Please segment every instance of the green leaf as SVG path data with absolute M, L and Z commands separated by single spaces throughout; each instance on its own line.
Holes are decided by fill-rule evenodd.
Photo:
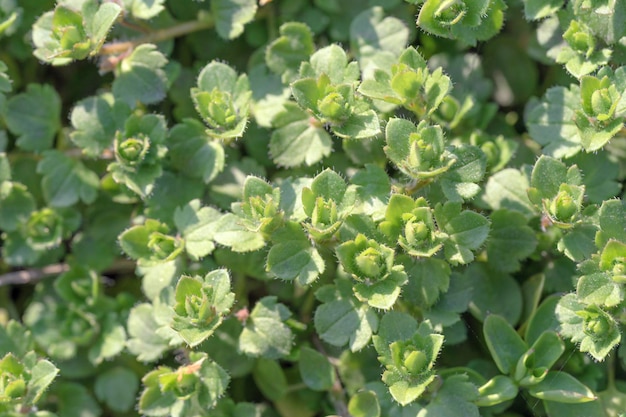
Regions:
M 572 376 L 567 373 L 554 371 L 548 373 L 545 379 L 537 384 L 529 388 L 529 393 L 533 396 L 545 400 L 567 403 L 577 404 L 596 400 L 597 398 L 592 390 Z
M 201 207 L 201 203 L 199 199 L 194 199 L 184 206 L 177 208 L 174 214 L 174 222 L 185 241 L 185 250 L 193 259 L 199 259 L 213 252 L 215 246 L 213 238 L 218 229 L 216 228 L 221 215 L 219 211 L 210 207 Z
M 235 39 L 243 33 L 245 25 L 253 20 L 257 9 L 257 2 L 254 0 L 211 0 L 211 11 L 216 23 L 216 29 L 220 37 L 224 39 Z
M 348 405 L 348 410 L 351 416 L 356 417 L 380 417 L 381 413 L 381 408 L 376 395 L 374 391 L 360 391 L 350 398 Z
M 613 307 L 619 304 L 624 298 L 624 293 L 621 285 L 613 281 L 611 273 L 596 270 L 580 277 L 576 287 L 576 293 L 580 301 L 587 304 L 595 304 L 600 306 Z
M 86 387 L 79 383 L 67 382 L 55 386 L 54 394 L 57 398 L 58 404 L 58 410 L 59 415 L 70 417 L 97 417 L 101 415 L 101 409 Z
M 490 217 L 492 223 L 491 228 L 490 237 L 487 243 L 487 253 L 489 264 L 497 270 L 504 272 L 516 272 L 521 268 L 520 262 L 533 253 L 538 242 L 534 231 L 527 224 L 527 220 L 524 215 L 518 212 L 506 210 L 495 210 Z
M 487 382 L 478 388 L 479 397 L 476 401 L 476 405 L 483 407 L 493 406 L 513 399 L 517 396 L 519 389 L 518 387 L 512 379 L 503 375 L 498 375 Z
M 311 243 L 300 225 L 294 222 L 290 222 L 285 225 L 285 228 L 276 232 L 272 237 L 275 242 L 268 254 L 266 268 L 266 270 L 280 279 L 289 280 L 297 280 L 302 285 L 307 285 L 312 283 L 325 269 L 325 262 L 316 249 Z
M 473 198 L 480 190 L 480 187 L 476 184 L 481 181 L 486 171 L 487 161 L 486 155 L 478 147 L 470 146 L 464 146 L 455 149 L 453 153 L 456 159 L 453 165 L 441 176 L 440 183 L 444 193 L 449 201 L 461 201 Z
M 288 388 L 287 379 L 280 365 L 276 361 L 267 359 L 259 358 L 256 363 L 253 372 L 253 377 L 257 387 L 259 388 L 265 397 L 272 401 L 278 400 L 282 398 L 287 394 Z
M 99 364 L 116 356 L 126 347 L 126 333 L 124 327 L 120 324 L 116 314 L 111 313 L 100 319 L 101 325 L 101 329 L 97 339 L 89 350 L 88 355 L 89 360 L 95 364 Z
M 269 359 L 276 359 L 286 356 L 291 351 L 294 337 L 290 329 L 284 322 L 291 316 L 291 313 L 285 305 L 278 303 L 276 296 L 267 296 L 257 302 L 251 312 L 239 340 L 239 348 L 245 353 L 250 356 L 256 357 L 260 356 Z
M 72 110 L 70 117 L 71 123 L 75 130 L 70 134 L 70 138 L 75 144 L 81 148 L 86 155 L 94 157 L 98 156 L 112 144 L 116 130 L 120 129 L 123 125 L 123 121 L 128 116 L 129 110 L 125 104 L 120 102 L 113 102 L 112 96 L 108 95 L 100 95 L 87 98 L 76 103 Z
M 564 0 L 550 0 L 546 2 L 545 0 L 524 0 L 524 10 L 526 19 L 531 20 L 538 20 L 552 15 L 563 7 Z
M 438 392 L 437 397 L 424 409 L 417 414 L 417 417 L 456 417 L 460 416 L 469 417 L 479 417 L 480 415 L 478 408 L 475 403 L 478 397 L 478 392 L 476 387 L 469 379 L 467 375 L 454 375 L 447 378 Z
M 596 235 L 595 240 L 597 248 L 603 248 L 611 238 L 621 242 L 626 243 L 626 203 L 621 200 L 605 200 L 599 210 L 599 223 L 600 229 Z
M 99 187 L 99 179 L 96 173 L 86 168 L 83 163 L 68 156 L 59 151 L 53 150 L 44 152 L 42 159 L 37 166 L 37 172 L 43 175 L 42 186 L 44 196 L 50 206 L 55 207 L 67 207 L 73 205 L 80 200 L 88 204 L 94 202 L 97 196 L 97 191 Z
M 316 309 L 314 317 L 315 328 L 321 339 L 330 344 L 336 346 L 342 346 L 349 344 L 351 351 L 357 351 L 363 348 L 369 342 L 372 335 L 378 326 L 378 319 L 374 311 L 366 306 L 357 307 L 353 302 L 345 299 L 332 300 L 321 305 Z
M 46 360 L 39 360 L 33 367 L 30 372 L 31 374 L 30 379 L 27 384 L 27 394 L 24 400 L 26 404 L 33 404 L 37 402 L 55 378 L 59 372 L 59 369 L 50 362 Z
M 283 106 L 288 100 L 291 94 L 290 88 L 282 83 L 280 76 L 274 73 L 265 65 L 260 64 L 254 67 L 248 72 L 252 94 L 253 106 L 252 110 L 256 123 L 261 127 L 267 128 L 271 127 L 273 119 L 283 110 Z M 266 54 L 270 53 L 269 46 L 266 50 Z M 308 59 L 308 55 L 304 60 Z
M 137 356 L 137 359 L 143 362 L 152 362 L 160 358 L 165 351 L 169 349 L 169 341 L 158 333 L 158 329 L 163 326 L 156 321 L 155 314 L 155 309 L 151 304 L 143 303 L 132 308 L 129 315 L 127 329 L 128 327 L 129 338 L 127 344 L 128 349 L 132 354 Z
M 280 36 L 267 46 L 265 54 L 265 60 L 268 67 L 272 72 L 282 76 L 283 82 L 291 81 L 296 76 L 302 62 L 306 62 L 315 50 L 312 32 L 306 24 L 298 22 L 286 22 L 279 28 Z
M 502 373 L 511 375 L 518 360 L 528 349 L 527 345 L 508 322 L 503 317 L 496 315 L 488 315 L 484 322 L 483 331 L 487 346 L 496 364 Z
M 236 252 L 245 252 L 257 250 L 265 246 L 265 240 L 260 232 L 249 231 L 242 223 L 241 219 L 237 216 L 231 213 L 226 213 L 215 224 L 214 241 L 220 244 L 229 247 Z
M 444 252 L 447 259 L 453 264 L 465 264 L 470 262 L 475 258 L 471 251 L 479 248 L 485 241 L 489 233 L 490 225 L 488 220 L 481 215 L 475 212 L 467 210 L 461 211 L 461 203 L 448 202 L 443 205 L 439 204 L 435 207 L 434 212 L 435 218 L 441 231 L 446 233 L 449 237 L 444 244 Z
M 564 87 L 553 87 L 548 89 L 542 101 L 531 99 L 526 106 L 524 116 L 530 136 L 544 147 L 543 154 L 556 158 L 571 157 L 580 151 L 581 145 L 581 139 L 578 128 L 574 122 L 575 111 L 580 108 L 580 92 L 578 86 L 572 85 L 569 90 Z
M 26 92 L 14 96 L 7 101 L 4 114 L 7 125 L 11 132 L 18 136 L 17 144 L 22 150 L 40 152 L 52 147 L 55 135 L 60 128 L 61 101 L 57 92 L 50 85 L 28 84 Z
M 470 313 L 480 320 L 484 320 L 491 314 L 497 314 L 505 318 L 511 324 L 517 323 L 520 318 L 522 311 L 522 295 L 519 283 L 509 275 L 496 271 L 490 269 L 486 264 L 474 263 L 468 267 L 464 275 L 472 283 L 473 289 L 473 295 L 470 307 Z
M 521 213 L 528 217 L 533 215 L 536 211 L 532 204 L 528 198 L 526 191 L 529 187 L 529 180 L 525 174 L 517 169 L 509 168 L 496 173 L 489 178 L 485 187 L 485 192 L 482 198 L 493 210 L 506 209 L 516 211 Z
M 118 4 L 109 2 L 100 5 L 96 13 L 92 17 L 89 13 L 85 13 L 85 8 L 83 8 L 83 12 L 85 15 L 85 29 L 87 33 L 91 38 L 92 48 L 91 55 L 98 51 L 104 42 L 107 35 L 113 25 L 117 20 L 123 9 Z
M 139 19 L 143 19 L 145 20 L 150 19 L 156 16 L 164 10 L 165 8 L 163 4 L 166 0 L 124 0 L 130 4 L 130 10 L 133 16 Z
M 275 117 L 273 124 L 278 128 L 272 134 L 269 149 L 270 155 L 276 164 L 288 167 L 297 166 L 303 164 L 312 165 L 329 155 L 332 149 L 332 140 L 328 133 L 316 122 L 312 122 L 307 114 L 299 109 L 295 104 L 285 103 L 285 110 Z
M 350 39 L 351 47 L 355 52 L 360 65 L 363 69 L 376 65 L 377 55 L 384 55 L 389 54 L 392 58 L 396 58 L 401 54 L 409 40 L 409 31 L 404 22 L 395 17 L 389 16 L 385 17 L 385 13 L 381 7 L 373 7 L 358 14 L 352 21 L 350 28 Z
M 35 200 L 24 185 L 9 181 L 5 181 L 0 184 L 0 229 L 8 232 L 16 230 L 19 226 L 26 223 L 31 213 L 36 209 Z
M 128 369 L 120 367 L 114 367 L 102 373 L 98 376 L 94 385 L 94 391 L 98 400 L 106 404 L 108 408 L 116 412 L 127 412 L 134 406 L 139 385 L 139 380 L 134 372 Z
M 324 391 L 330 389 L 333 385 L 335 381 L 335 375 L 334 370 L 327 357 L 315 350 L 304 346 L 300 351 L 300 355 L 298 363 L 299 370 L 303 381 L 307 387 L 317 391 Z
M 433 306 L 438 300 L 440 296 L 446 293 L 450 284 L 451 269 L 449 264 L 444 260 L 433 258 L 427 258 L 415 260 L 407 258 L 402 261 L 406 272 L 410 278 L 403 290 L 403 297 L 411 300 L 416 305 L 426 308 Z
M 124 102 L 132 108 L 136 107 L 138 102 L 146 104 L 154 104 L 159 102 L 165 98 L 167 87 L 167 77 L 164 68 L 168 61 L 162 53 L 158 51 L 155 45 L 149 44 L 143 44 L 136 47 L 130 55 L 124 59 L 118 67 L 112 89 L 115 98 Z

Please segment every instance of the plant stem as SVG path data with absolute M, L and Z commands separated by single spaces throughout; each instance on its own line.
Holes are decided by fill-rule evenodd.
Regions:
M 130 41 L 116 42 L 104 44 L 98 53 L 100 55 L 113 55 L 123 53 L 128 51 L 139 45 L 146 43 L 156 43 L 171 39 L 191 33 L 212 28 L 214 24 L 213 18 L 207 15 L 203 19 L 185 22 L 164 29 L 160 29 Z
M 58 264 L 54 264 L 43 267 L 17 271 L 7 273 L 0 276 L 0 287 L 7 285 L 28 284 L 35 283 L 47 277 L 59 275 L 70 270 L 70 265 L 63 263 Z M 135 267 L 135 262 L 124 260 L 120 260 L 110 266 L 103 274 L 132 271 Z

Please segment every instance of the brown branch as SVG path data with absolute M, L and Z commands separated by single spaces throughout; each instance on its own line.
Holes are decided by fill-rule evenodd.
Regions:
M 213 28 L 214 22 L 212 18 L 206 17 L 204 19 L 186 22 L 164 29 L 160 29 L 130 41 L 112 42 L 104 44 L 97 54 L 102 55 L 112 55 L 119 54 L 130 51 L 137 46 L 146 43 L 157 43 L 184 35 L 198 31 Z
M 50 276 L 56 276 L 68 271 L 70 268 L 69 264 L 62 263 L 60 264 L 54 264 L 43 267 L 10 272 L 2 275 L 0 275 L 0 286 L 11 285 L 19 285 L 36 283 Z M 106 270 L 102 273 L 105 275 L 113 273 L 128 272 L 133 271 L 135 267 L 135 262 L 126 260 L 119 260 L 113 264 Z

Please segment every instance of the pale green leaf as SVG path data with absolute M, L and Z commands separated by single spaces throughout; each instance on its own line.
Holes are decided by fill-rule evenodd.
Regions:
M 61 126 L 60 120 L 61 106 L 61 101 L 57 92 L 49 85 L 30 84 L 25 92 L 14 96 L 7 101 L 4 116 L 8 127 L 11 132 L 18 136 L 17 144 L 22 150 L 40 152 L 52 147 L 55 135 Z
M 96 199 L 99 186 L 99 179 L 96 173 L 86 168 L 83 163 L 70 157 L 59 151 L 53 150 L 44 152 L 43 158 L 37 166 L 37 172 L 43 175 L 42 186 L 44 197 L 51 206 L 56 207 L 67 207 L 72 205 L 80 200 L 87 204 L 92 203 Z

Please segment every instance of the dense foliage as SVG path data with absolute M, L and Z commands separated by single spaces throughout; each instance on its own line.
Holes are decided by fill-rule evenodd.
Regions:
M 0 417 L 195 416 L 236 417 L 476 417 L 480 416 L 623 417 L 626 409 L 626 344 L 620 343 L 626 327 L 626 206 L 621 198 L 626 174 L 626 2 L 617 0 L 210 0 L 0 0 Z

